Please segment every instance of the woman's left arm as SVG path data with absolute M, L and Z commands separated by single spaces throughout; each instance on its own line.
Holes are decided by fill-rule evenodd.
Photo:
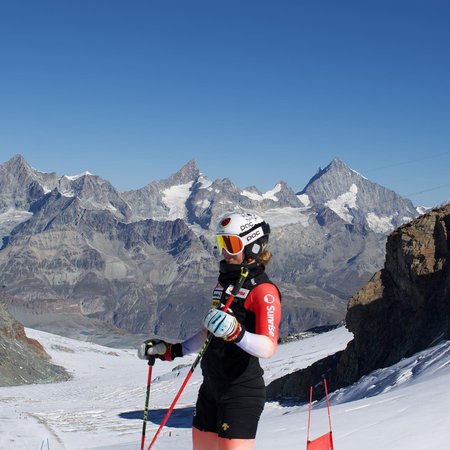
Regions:
M 241 340 L 236 345 L 248 353 L 254 356 L 264 358 L 271 358 L 276 351 L 278 339 L 278 331 L 281 318 L 281 303 L 278 289 L 272 284 L 268 283 L 264 283 L 253 289 L 245 304 L 246 309 L 253 312 L 256 318 L 256 329 L 254 334 L 246 330 Z

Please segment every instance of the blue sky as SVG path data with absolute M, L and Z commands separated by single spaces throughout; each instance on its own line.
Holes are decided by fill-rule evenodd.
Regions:
M 381 0 L 376 1 L 298 0 L 136 0 L 0 1 L 0 163 L 20 152 L 35 169 L 73 175 L 87 170 L 109 180 L 120 191 L 144 187 L 148 182 L 168 177 L 189 160 L 196 159 L 201 171 L 212 179 L 229 177 L 240 189 L 252 184 L 265 192 L 282 179 L 296 191 L 300 191 L 317 170 L 337 156 L 355 170 L 419 204 L 432 206 L 450 198 L 450 1 Z

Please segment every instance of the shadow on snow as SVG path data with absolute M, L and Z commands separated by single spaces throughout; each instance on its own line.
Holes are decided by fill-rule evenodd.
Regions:
M 169 419 L 166 425 L 175 428 L 190 428 L 192 424 L 192 420 L 195 408 L 192 406 L 188 407 L 180 408 L 173 410 Z M 158 425 L 161 424 L 167 412 L 167 409 L 153 409 L 148 411 L 148 421 Z M 139 410 L 135 411 L 131 411 L 120 413 L 118 417 L 129 420 L 143 420 L 144 412 L 143 410 Z

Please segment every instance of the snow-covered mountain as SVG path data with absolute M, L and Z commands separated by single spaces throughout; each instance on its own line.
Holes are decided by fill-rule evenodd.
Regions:
M 274 258 L 267 270 L 283 291 L 284 320 L 281 328 L 283 335 L 315 326 L 339 322 L 344 317 L 346 300 L 360 288 L 383 263 L 386 234 L 401 222 L 417 215 L 411 202 L 364 178 L 338 160 L 318 172 L 298 195 L 282 180 L 269 192 L 261 193 L 254 187 L 239 189 L 229 179 L 209 180 L 192 160 L 169 178 L 151 183 L 139 190 L 120 193 L 106 180 L 88 173 L 70 177 L 44 173 L 34 169 L 19 155 L 0 166 L 0 231 L 5 243 L 0 251 L 1 295 L 9 304 L 14 303 L 15 312 L 26 325 L 50 326 L 47 319 L 38 317 L 45 313 L 63 314 L 59 320 L 74 325 L 75 333 L 86 317 L 135 333 L 144 331 L 174 338 L 183 337 L 199 324 L 198 318 L 207 306 L 217 268 L 217 259 L 213 254 L 213 228 L 218 216 L 232 209 L 246 209 L 259 213 L 269 221 L 272 231 L 271 242 Z M 175 313 L 184 317 L 182 322 L 170 320 Z
M 0 165 L 0 238 L 7 236 L 14 226 L 29 219 L 31 212 L 35 212 L 45 198 L 55 191 L 66 197 L 77 197 L 86 209 L 110 210 L 119 220 L 128 221 L 131 212 L 130 208 L 113 186 L 107 181 L 88 172 L 73 176 L 60 176 L 55 173 L 45 173 L 32 168 L 21 155 L 16 155 L 7 162 Z
M 299 194 L 305 204 L 323 205 L 338 215 L 341 219 L 350 224 L 363 224 L 376 233 L 384 233 L 392 231 L 402 224 L 411 220 L 418 215 L 412 203 L 390 190 L 369 180 L 347 166 L 340 159 L 335 159 L 324 169 L 320 169 Z
M 40 341 L 55 363 L 64 367 L 72 374 L 72 380 L 59 383 L 0 388 L 0 399 L 2 406 L 2 419 L 0 423 L 0 448 L 11 450 L 48 448 L 55 450 L 89 449 L 94 450 L 129 450 L 139 448 L 142 432 L 142 421 L 148 368 L 146 363 L 138 359 L 134 349 L 113 349 L 28 329 L 28 336 Z M 448 408 L 450 401 L 450 341 L 442 341 L 434 346 L 390 367 L 373 372 L 347 388 L 333 392 L 330 397 L 332 426 L 335 449 L 351 450 L 425 450 L 448 450 L 450 414 Z M 286 405 L 275 402 L 266 403 L 259 427 L 255 450 L 267 450 L 275 448 L 290 450 L 305 448 L 307 435 L 308 403 L 301 403 Z M 276 355 L 271 359 L 264 361 L 265 379 L 269 382 L 285 374 L 305 367 L 329 354 L 344 348 L 352 336 L 344 327 L 333 331 L 279 346 Z M 153 369 L 146 443 L 147 448 L 193 361 L 193 355 L 170 362 L 157 361 Z M 196 395 L 201 382 L 201 372 L 198 368 L 185 389 L 168 423 L 159 436 L 153 449 L 177 450 L 191 448 L 190 428 Z M 311 425 L 311 438 L 315 438 L 329 430 L 325 400 L 314 402 Z
M 123 197 L 131 205 L 135 218 L 152 218 L 156 220 L 173 220 L 179 218 L 184 220 L 193 226 L 198 225 L 204 230 L 214 226 L 216 218 L 231 209 L 239 208 L 261 211 L 272 208 L 299 207 L 303 206 L 293 191 L 284 182 L 280 182 L 270 191 L 262 194 L 256 187 L 248 187 L 242 190 L 238 189 L 228 178 L 212 181 L 205 175 L 201 173 L 195 161 L 191 160 L 176 173 L 167 179 L 150 183 L 144 188 L 123 193 Z
M 170 220 L 180 218 L 193 225 L 198 224 L 205 229 L 214 226 L 216 218 L 230 209 L 242 208 L 262 212 L 275 210 L 279 213 L 271 216 L 275 220 L 274 224 L 278 225 L 277 217 L 283 223 L 290 214 L 292 220 L 292 209 L 302 210 L 321 207 L 332 211 L 348 224 L 364 223 L 368 228 L 377 233 L 386 233 L 417 216 L 417 212 L 412 203 L 392 191 L 372 182 L 347 166 L 340 159 L 335 159 L 324 169 L 319 169 L 302 191 L 296 194 L 283 180 L 276 184 L 273 189 L 263 193 L 253 186 L 239 189 L 228 179 L 210 181 L 208 177 L 201 173 L 195 161 L 190 161 L 178 172 L 166 180 L 151 183 L 142 189 L 126 192 L 122 195 L 132 207 L 135 218 L 148 218 Z

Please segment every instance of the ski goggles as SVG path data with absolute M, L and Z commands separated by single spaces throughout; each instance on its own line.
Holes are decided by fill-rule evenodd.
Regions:
M 220 255 L 224 249 L 231 255 L 237 255 L 243 251 L 244 247 L 244 241 L 239 236 L 233 235 L 216 235 L 217 241 L 218 251 Z

